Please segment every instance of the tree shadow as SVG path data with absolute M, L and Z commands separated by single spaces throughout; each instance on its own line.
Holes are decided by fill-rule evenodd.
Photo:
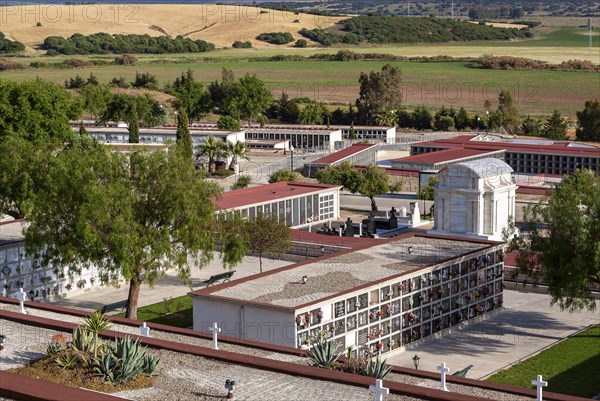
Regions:
M 547 390 L 553 392 L 587 398 L 591 398 L 600 394 L 600 353 L 588 359 L 553 377 L 548 382 L 549 384 Z

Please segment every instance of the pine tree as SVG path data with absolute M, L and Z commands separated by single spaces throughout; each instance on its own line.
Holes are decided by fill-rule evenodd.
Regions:
M 81 122 L 79 128 L 79 134 L 80 136 L 84 136 L 88 135 L 88 133 L 83 122 Z
M 187 158 L 191 160 L 193 155 L 193 149 L 191 136 L 188 125 L 188 116 L 184 108 L 179 108 L 177 116 L 177 126 L 176 141 L 178 150 Z
M 139 119 L 136 107 L 133 104 L 132 108 L 128 126 L 129 132 L 129 143 L 139 143 Z
M 542 130 L 542 135 L 547 138 L 551 139 L 560 140 L 564 140 L 568 129 L 568 125 L 564 118 L 560 114 L 556 109 L 552 115 L 546 122 Z

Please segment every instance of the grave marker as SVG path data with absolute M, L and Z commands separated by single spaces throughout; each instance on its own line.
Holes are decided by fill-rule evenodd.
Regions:
M 441 373 L 441 377 L 440 390 L 444 391 L 448 391 L 446 385 L 446 375 L 450 370 L 445 364 L 443 361 L 437 368 Z
M 24 303 L 27 299 L 27 294 L 24 292 L 22 288 L 19 288 L 19 290 L 17 293 L 17 299 L 19 300 L 20 306 L 20 313 L 25 314 L 27 314 L 24 307 Z
M 213 333 L 213 349 L 218 350 L 218 333 L 221 332 L 221 328 L 218 327 L 216 322 L 213 322 L 213 326 L 208 329 Z
M 383 401 L 383 395 L 385 395 L 389 394 L 389 389 L 384 387 L 383 387 L 381 379 L 377 379 L 375 385 L 371 385 L 369 386 L 369 390 L 375 394 L 375 401 Z

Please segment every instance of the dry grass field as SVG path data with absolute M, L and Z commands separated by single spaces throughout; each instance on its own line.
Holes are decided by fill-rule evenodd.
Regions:
M 256 48 L 274 48 L 278 46 L 255 40 L 255 37 L 264 32 L 291 32 L 295 39 L 302 38 L 297 32 L 302 29 L 326 28 L 345 18 L 320 16 L 264 9 L 248 6 L 219 5 L 209 4 L 187 5 L 129 5 L 125 4 L 105 5 L 94 4 L 84 5 L 37 5 L 26 6 L 10 6 L 0 7 L 0 29 L 8 38 L 22 42 L 27 46 L 30 53 L 49 36 L 70 36 L 76 33 L 87 35 L 99 32 L 105 32 L 113 34 L 147 34 L 152 36 L 167 35 L 174 37 L 180 35 L 194 39 L 202 39 L 215 44 L 218 47 L 230 47 L 235 40 L 250 40 Z

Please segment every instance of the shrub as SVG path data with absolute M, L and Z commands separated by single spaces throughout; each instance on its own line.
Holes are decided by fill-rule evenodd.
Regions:
M 268 181 L 269 183 L 273 183 L 283 181 L 295 181 L 299 178 L 299 174 L 291 171 L 288 169 L 283 169 L 276 171 L 270 175 Z
M 363 375 L 379 379 L 383 379 L 386 375 L 390 373 L 393 367 L 386 365 L 386 360 L 381 360 L 379 355 L 375 360 L 371 359 L 371 360 L 367 362 L 362 371 Z
M 0 59 L 0 71 L 11 70 L 24 69 L 27 67 L 26 66 L 20 63 L 9 61 L 4 59 Z
M 294 47 L 299 48 L 303 48 L 307 47 L 308 43 L 305 39 L 299 39 L 295 42 Z
M 26 47 L 21 43 L 17 41 L 12 41 L 6 38 L 4 34 L 5 33 L 0 32 L 0 54 L 3 53 L 7 54 L 8 53 L 15 53 L 23 51 Z
M 118 65 L 133 65 L 138 63 L 138 59 L 135 56 L 127 54 L 123 54 L 119 56 L 118 56 L 114 59 L 114 63 Z
M 231 189 L 233 190 L 245 188 L 251 183 L 252 179 L 249 175 L 243 175 L 238 178 L 238 180 L 232 185 Z
M 289 43 L 293 41 L 292 35 L 288 32 L 273 32 L 269 33 L 263 33 L 257 36 L 256 39 L 272 44 L 280 45 Z
M 250 41 L 243 41 L 245 42 L 239 41 L 235 41 L 232 45 L 233 48 L 252 48 L 252 45 Z

